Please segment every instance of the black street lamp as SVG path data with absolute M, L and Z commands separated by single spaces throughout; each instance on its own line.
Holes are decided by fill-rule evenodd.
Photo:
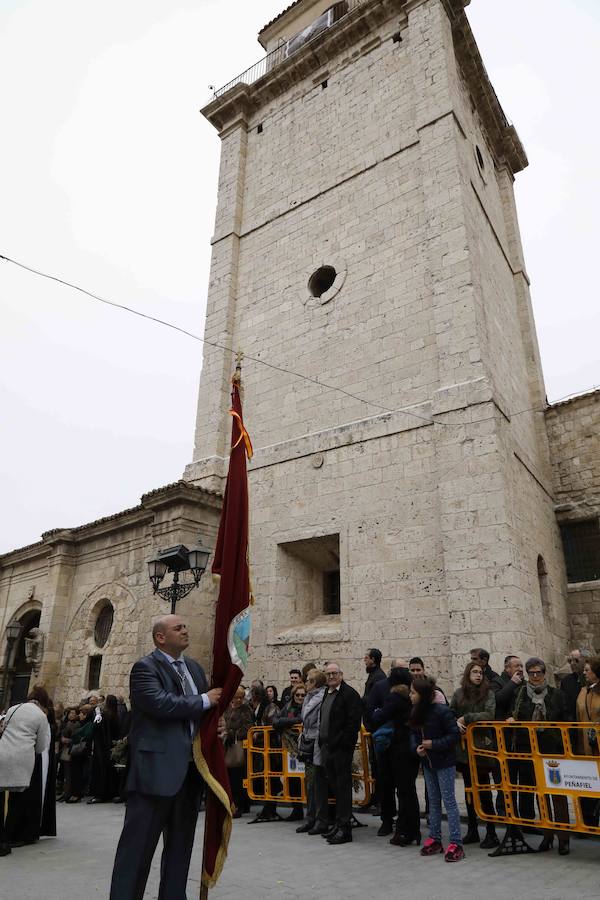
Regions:
M 8 699 L 8 684 L 9 666 L 12 649 L 14 645 L 21 635 L 22 627 L 18 621 L 11 621 L 6 627 L 6 642 L 7 646 L 3 679 L 2 708 L 4 708 Z
M 171 603 L 171 613 L 175 613 L 177 602 L 189 594 L 191 590 L 198 586 L 201 578 L 206 569 L 211 551 L 199 545 L 189 550 L 183 544 L 159 551 L 154 559 L 148 561 L 149 578 L 152 584 L 154 594 L 158 593 L 161 597 Z M 173 583 L 169 586 L 164 588 L 159 586 L 167 571 L 173 572 Z M 194 581 L 179 583 L 179 572 L 191 571 Z

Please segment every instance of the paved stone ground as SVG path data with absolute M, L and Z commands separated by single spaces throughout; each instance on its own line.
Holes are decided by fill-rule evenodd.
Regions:
M 506 900 L 516 896 L 532 900 L 563 900 L 574 896 L 579 900 L 598 900 L 600 876 L 600 841 L 573 839 L 571 856 L 559 857 L 556 851 L 537 856 L 517 856 L 491 860 L 484 850 L 468 848 L 466 861 L 448 866 L 441 857 L 421 859 L 416 848 L 396 848 L 375 834 L 380 821 L 368 814 L 358 817 L 370 827 L 354 830 L 354 843 L 330 848 L 321 838 L 295 834 L 296 823 L 248 824 L 249 816 L 235 821 L 228 862 L 219 885 L 208 894 L 212 900 L 293 898 L 297 900 L 364 900 L 373 894 L 382 900 L 405 895 L 413 900 L 443 900 L 460 896 L 461 900 Z M 82 805 L 58 806 L 58 838 L 41 840 L 36 846 L 14 849 L 11 856 L 0 859 L 0 899 L 5 900 L 62 900 L 64 896 L 80 900 L 107 899 L 113 859 L 123 817 L 123 807 L 110 804 L 93 806 Z M 198 898 L 203 819 L 200 815 L 188 889 L 188 900 Z M 157 899 L 159 856 L 157 852 L 145 899 Z M 531 843 L 536 846 L 540 838 L 531 837 Z

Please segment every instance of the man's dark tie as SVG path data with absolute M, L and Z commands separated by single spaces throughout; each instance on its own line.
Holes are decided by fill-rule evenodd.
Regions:
M 184 665 L 182 660 L 174 660 L 172 663 L 175 669 L 180 681 L 182 689 L 184 695 L 191 695 L 192 691 L 185 673 L 183 666 Z

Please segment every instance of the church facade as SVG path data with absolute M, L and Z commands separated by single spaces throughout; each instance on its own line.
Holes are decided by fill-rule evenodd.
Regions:
M 600 441 L 600 391 L 547 407 L 513 190 L 514 179 L 528 162 L 488 78 L 460 0 L 296 0 L 258 35 L 267 54 L 262 63 L 219 91 L 202 112 L 217 130 L 222 148 L 205 336 L 213 344 L 243 352 L 244 414 L 256 451 L 249 467 L 252 578 L 255 597 L 251 674 L 283 683 L 292 664 L 337 658 L 350 681 L 361 679 L 365 648 L 377 645 L 386 658 L 420 654 L 445 685 L 455 683 L 473 646 L 487 647 L 497 668 L 506 653 L 538 654 L 559 665 L 571 641 L 600 648 Z M 92 684 L 124 694 L 130 665 L 147 647 L 150 623 L 162 606 L 152 595 L 143 562 L 155 549 L 177 543 L 214 542 L 227 463 L 232 354 L 206 344 L 202 371 L 194 457 L 179 483 L 144 496 L 139 507 L 82 528 L 48 533 L 40 543 L 0 557 L 0 616 L 41 630 L 45 645 L 34 675 L 62 699 L 75 700 Z M 193 651 L 206 658 L 215 590 L 208 577 L 181 605 L 194 637 Z M 11 685 L 28 677 L 22 637 L 5 661 Z

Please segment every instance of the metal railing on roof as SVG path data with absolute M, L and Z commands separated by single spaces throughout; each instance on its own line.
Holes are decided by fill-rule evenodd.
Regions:
M 213 98 L 217 99 L 238 84 L 252 84 L 267 74 L 302 48 L 316 40 L 327 30 L 349 14 L 352 10 L 364 4 L 368 0 L 342 0 L 342 2 L 335 3 L 327 10 L 310 26 L 266 55 L 263 59 L 214 92 Z M 308 34 L 302 39 L 307 31 Z M 311 28 L 314 33 L 310 33 Z M 319 26 L 322 19 L 323 23 Z

